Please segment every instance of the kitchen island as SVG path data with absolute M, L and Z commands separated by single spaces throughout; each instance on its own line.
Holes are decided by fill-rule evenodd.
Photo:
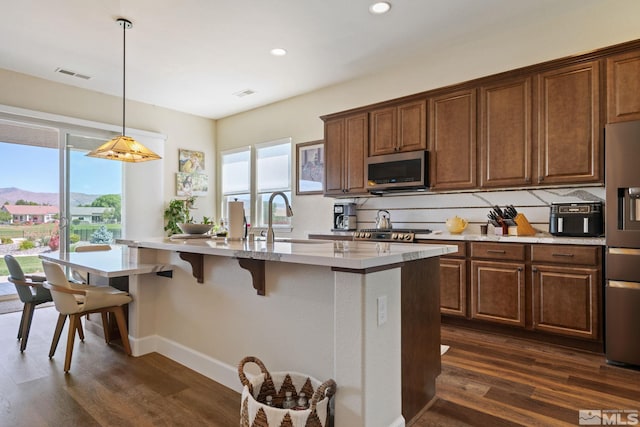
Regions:
M 323 381 L 331 377 L 339 384 L 335 400 L 335 426 L 401 426 L 419 413 L 435 394 L 435 379 L 440 369 L 438 256 L 456 251 L 455 245 L 411 245 L 365 242 L 333 242 L 306 240 L 277 241 L 272 244 L 207 238 L 175 240 L 156 238 L 124 242 L 139 263 L 171 264 L 174 268 L 172 279 L 143 274 L 130 277 L 130 291 L 134 298 L 129 315 L 129 330 L 134 356 L 156 351 L 236 390 L 241 390 L 235 365 L 247 355 L 259 357 L 271 371 L 298 371 Z

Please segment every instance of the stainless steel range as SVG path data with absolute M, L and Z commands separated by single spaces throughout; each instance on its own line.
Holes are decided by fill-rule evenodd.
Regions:
M 361 229 L 354 232 L 354 240 L 380 241 L 383 242 L 392 242 L 413 243 L 423 235 L 430 234 L 432 230 L 424 229 L 426 230 L 412 229 Z

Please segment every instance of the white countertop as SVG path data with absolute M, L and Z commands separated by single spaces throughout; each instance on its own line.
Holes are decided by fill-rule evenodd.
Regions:
M 486 235 L 466 233 L 458 234 L 453 234 L 446 232 L 436 232 L 429 234 L 420 234 L 416 235 L 416 239 L 420 242 L 431 240 L 473 241 L 479 241 L 509 243 L 530 243 L 553 244 L 586 245 L 605 246 L 605 237 L 562 237 L 556 236 L 546 233 L 542 233 L 532 236 L 522 236 L 500 235 L 488 234 Z M 346 232 L 325 232 L 309 233 L 309 237 L 322 236 L 328 238 L 350 238 L 354 235 L 352 231 Z
M 154 264 L 138 263 L 130 259 L 129 247 L 120 245 L 112 245 L 112 250 L 106 251 L 84 252 L 74 252 L 62 254 L 58 251 L 54 252 L 43 253 L 38 256 L 42 259 L 50 261 L 92 274 L 110 278 L 138 274 L 154 273 L 158 272 L 171 270 L 174 266 L 161 264 Z
M 221 238 L 206 237 L 182 239 L 154 238 L 132 241 L 122 240 L 118 242 L 134 247 L 147 248 L 190 253 L 293 263 L 337 267 L 358 270 L 394 264 L 419 259 L 434 257 L 456 252 L 457 246 L 436 244 L 432 245 L 422 245 L 391 243 L 341 241 L 337 242 L 318 240 L 294 239 L 287 241 L 281 240 L 269 245 L 264 241 L 231 241 Z
M 426 235 L 421 234 L 419 240 L 436 240 L 479 241 L 509 243 L 530 243 L 553 244 L 588 245 L 605 246 L 605 237 L 561 237 L 542 233 L 532 236 L 525 236 L 497 235 L 489 234 L 485 235 L 477 234 L 451 234 L 447 232 L 443 232 L 439 234 L 434 233 Z

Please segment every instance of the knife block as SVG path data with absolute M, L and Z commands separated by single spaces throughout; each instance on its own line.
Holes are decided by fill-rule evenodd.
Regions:
M 514 219 L 517 225 L 515 226 L 510 226 L 508 232 L 509 235 L 524 236 L 532 236 L 536 234 L 536 230 L 532 227 L 527 219 L 524 214 L 518 213 Z

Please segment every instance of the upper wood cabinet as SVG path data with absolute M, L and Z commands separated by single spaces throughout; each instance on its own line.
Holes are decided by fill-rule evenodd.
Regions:
M 372 110 L 369 114 L 370 131 L 369 136 L 369 155 L 371 156 L 402 152 L 422 150 L 426 150 L 426 100 L 421 100 Z
M 607 58 L 607 122 L 611 123 L 635 120 L 640 120 L 640 51 L 629 52 L 631 53 L 620 54 Z
M 537 75 L 539 105 L 538 110 L 538 173 L 537 184 L 571 184 L 589 182 L 602 182 L 601 169 L 601 137 L 600 98 L 599 61 L 592 61 L 576 65 L 559 68 Z
M 532 181 L 532 112 L 533 108 L 532 89 L 532 78 L 531 76 L 480 87 L 480 187 L 499 187 L 529 185 Z
M 476 187 L 476 89 L 469 89 L 455 92 L 431 98 L 429 106 L 430 116 L 429 128 L 430 170 L 431 189 L 438 190 L 467 189 Z
M 368 137 L 368 117 L 366 113 L 360 113 L 349 116 L 327 119 L 325 123 L 325 195 L 344 196 L 352 196 L 366 193 L 366 179 L 365 162 Z

